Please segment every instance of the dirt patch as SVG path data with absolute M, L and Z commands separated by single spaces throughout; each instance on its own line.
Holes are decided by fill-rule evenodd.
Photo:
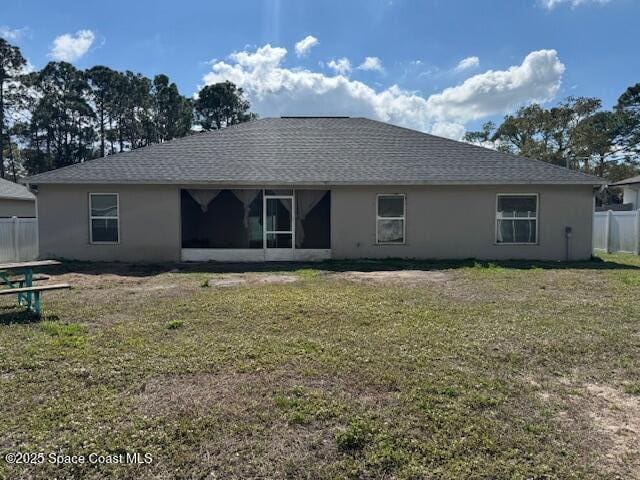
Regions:
M 255 275 L 255 283 L 292 283 L 297 281 L 299 278 L 293 275 L 275 274 L 269 274 L 265 275 Z
M 140 292 L 149 292 L 167 290 L 173 289 L 179 286 L 175 284 L 162 284 L 158 285 L 145 285 L 138 287 L 130 288 L 126 291 L 139 293 Z
M 295 275 L 283 274 L 249 273 L 229 273 L 213 278 L 208 281 L 209 286 L 214 287 L 230 287 L 248 284 L 283 284 L 296 282 L 300 279 Z
M 247 283 L 247 280 L 243 278 L 215 278 L 217 279 L 212 279 L 208 281 L 209 286 L 216 287 L 231 287 L 241 285 Z
M 453 278 L 448 272 L 423 270 L 392 270 L 390 271 L 373 271 L 369 272 L 349 271 L 332 274 L 330 276 L 334 278 L 342 279 L 352 281 L 377 284 L 402 284 L 413 285 L 434 282 L 445 282 Z
M 636 397 L 625 393 L 606 385 L 586 384 L 586 389 L 590 398 L 588 414 L 592 422 L 593 427 L 601 433 L 607 441 L 608 447 L 603 460 L 606 465 L 612 467 L 622 467 L 626 469 L 627 478 L 640 479 L 640 400 Z
M 138 276 L 130 276 L 106 273 L 104 274 L 93 274 L 77 273 L 67 273 L 59 275 L 51 276 L 51 280 L 54 280 L 68 283 L 75 287 L 84 288 L 98 288 L 106 286 L 120 286 L 141 285 L 145 280 L 145 278 Z

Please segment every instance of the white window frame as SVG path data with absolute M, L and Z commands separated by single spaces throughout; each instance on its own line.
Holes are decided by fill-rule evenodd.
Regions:
M 119 194 L 114 192 L 93 192 L 89 194 L 89 232 L 90 244 L 99 245 L 114 245 L 120 243 L 120 211 Z M 107 219 L 116 219 L 117 223 L 117 241 L 93 241 L 93 220 L 105 220 Z M 92 215 L 92 198 L 95 196 L 105 196 L 108 195 L 113 196 L 114 194 L 116 198 L 117 216 L 96 216 Z
M 496 195 L 495 210 L 495 221 L 494 225 L 495 235 L 495 245 L 539 245 L 539 193 L 499 193 Z M 535 242 L 498 242 L 499 220 L 535 220 Z M 536 209 L 535 216 L 519 217 L 499 217 L 498 212 L 499 198 L 502 197 L 524 197 L 531 196 L 536 198 Z
M 406 194 L 402 193 L 380 193 L 376 195 L 376 221 L 375 225 L 376 237 L 376 245 L 406 245 Z M 402 242 L 395 242 L 379 241 L 379 231 L 378 227 L 380 220 L 402 220 L 403 224 L 403 238 Z M 403 201 L 403 216 L 399 217 L 380 217 L 379 212 L 379 201 L 380 197 L 402 197 Z

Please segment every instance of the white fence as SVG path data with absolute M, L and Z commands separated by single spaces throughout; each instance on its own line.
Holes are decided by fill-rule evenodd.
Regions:
M 35 260 L 38 256 L 38 231 L 36 218 L 23 218 L 13 217 L 11 218 L 0 218 L 0 261 L 5 262 Z
M 640 210 L 632 211 L 615 211 L 598 212 L 594 213 L 593 230 L 593 246 L 595 250 L 602 250 L 610 253 L 617 252 L 622 252 L 640 254 Z

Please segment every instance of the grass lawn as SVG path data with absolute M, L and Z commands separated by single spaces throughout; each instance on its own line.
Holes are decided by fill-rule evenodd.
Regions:
M 640 478 L 640 260 L 632 255 L 609 255 L 593 262 L 564 264 L 504 264 L 392 262 L 329 263 L 307 265 L 160 267 L 72 264 L 51 272 L 52 282 L 69 281 L 75 288 L 43 295 L 45 318 L 37 322 L 14 307 L 12 298 L 1 297 L 0 311 L 0 478 L 508 478 Z M 7 464 L 4 454 L 18 451 L 72 455 L 150 453 L 151 464 L 49 464 Z

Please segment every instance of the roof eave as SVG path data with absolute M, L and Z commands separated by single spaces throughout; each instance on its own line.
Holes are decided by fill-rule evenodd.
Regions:
M 621 182 L 611 183 L 607 185 L 610 187 L 614 187 L 633 186 L 640 186 L 640 181 L 635 181 L 633 182 Z
M 35 196 L 33 197 L 9 196 L 11 195 L 0 195 L 0 199 L 3 200 L 7 200 L 26 201 L 35 201 Z
M 210 186 L 214 185 L 253 186 L 261 187 L 268 186 L 366 186 L 392 185 L 405 186 L 440 185 L 446 186 L 467 185 L 590 185 L 596 187 L 607 185 L 605 180 L 592 179 L 576 180 L 516 180 L 504 181 L 496 180 L 492 181 L 480 180 L 414 180 L 410 181 L 402 180 L 366 181 L 304 181 L 294 182 L 272 181 L 254 181 L 223 179 L 219 179 L 207 181 L 187 179 L 176 180 L 172 179 L 149 179 L 142 181 L 127 179 L 93 179 L 73 180 L 61 179 L 39 180 L 35 179 L 27 179 L 27 184 L 36 185 L 115 185 L 119 184 L 126 185 L 195 185 Z

